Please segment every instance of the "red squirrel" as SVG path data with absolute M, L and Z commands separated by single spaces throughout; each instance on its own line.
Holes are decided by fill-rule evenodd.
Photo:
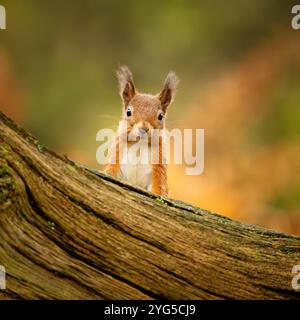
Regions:
M 119 127 L 107 156 L 104 171 L 109 174 L 139 186 L 159 195 L 164 196 L 168 196 L 167 171 L 167 166 L 164 160 L 163 147 L 163 139 L 160 135 L 156 144 L 150 144 L 153 132 L 161 132 L 165 127 L 165 121 L 168 107 L 173 100 L 179 80 L 174 72 L 169 72 L 166 78 L 161 92 L 155 95 L 140 93 L 135 87 L 132 74 L 127 66 L 121 66 L 117 71 L 117 77 L 119 82 L 120 94 L 123 104 L 121 121 Z M 147 138 L 146 150 L 156 154 L 158 161 L 154 162 L 147 159 L 146 163 L 141 161 L 137 163 L 124 163 L 123 161 L 125 154 L 128 158 L 130 151 L 130 146 L 134 143 L 128 136 L 138 137 L 140 139 Z M 122 142 L 127 142 L 127 149 L 121 148 Z

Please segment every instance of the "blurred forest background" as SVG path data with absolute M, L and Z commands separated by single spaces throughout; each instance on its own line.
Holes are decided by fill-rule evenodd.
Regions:
M 239 220 L 294 234 L 300 233 L 300 32 L 291 28 L 291 10 L 293 2 L 288 0 L 170 1 L 115 1 L 87 0 L 75 1 L 1 0 L 7 11 L 7 30 L 0 32 L 0 109 L 36 136 L 45 145 L 74 160 L 99 169 L 95 156 L 98 145 L 95 138 L 100 128 L 116 128 L 121 112 L 121 104 L 114 72 L 119 64 L 128 64 L 134 73 L 136 85 L 142 91 L 155 93 L 160 90 L 163 79 L 170 69 L 175 69 L 181 80 L 175 103 L 169 108 L 168 128 L 205 128 L 205 172 L 199 176 L 184 176 L 184 167 L 170 165 L 169 172 L 170 196 L 210 210 L 216 211 Z

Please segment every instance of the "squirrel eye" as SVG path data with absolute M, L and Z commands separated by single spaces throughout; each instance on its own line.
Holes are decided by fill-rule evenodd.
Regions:
M 129 118 L 132 114 L 131 110 L 129 108 L 126 113 Z
M 163 119 L 164 115 L 165 114 L 161 113 L 158 115 L 158 120 L 161 121 Z

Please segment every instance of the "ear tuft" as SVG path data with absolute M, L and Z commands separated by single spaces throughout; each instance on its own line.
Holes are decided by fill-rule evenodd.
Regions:
M 168 106 L 174 99 L 179 80 L 175 72 L 171 71 L 167 76 L 164 83 L 164 86 L 160 94 L 159 93 L 159 98 L 161 102 L 163 110 L 166 111 L 166 110 Z
M 127 66 L 123 65 L 124 66 L 120 66 L 116 73 L 119 82 L 120 92 L 125 108 L 126 107 L 135 94 L 135 87 L 134 85 L 133 76 L 131 72 Z

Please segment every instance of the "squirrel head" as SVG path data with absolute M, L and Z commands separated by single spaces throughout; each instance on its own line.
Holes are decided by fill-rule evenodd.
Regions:
M 174 99 L 175 93 L 179 80 L 174 72 L 169 72 L 166 78 L 161 92 L 155 95 L 149 94 L 139 93 L 135 87 L 132 74 L 127 66 L 121 66 L 117 71 L 117 75 L 120 89 L 120 93 L 123 103 L 122 121 L 126 121 L 127 127 L 127 134 L 131 134 L 134 136 L 138 136 L 142 138 L 150 136 L 152 129 L 163 129 L 165 125 L 165 120 L 168 107 Z

